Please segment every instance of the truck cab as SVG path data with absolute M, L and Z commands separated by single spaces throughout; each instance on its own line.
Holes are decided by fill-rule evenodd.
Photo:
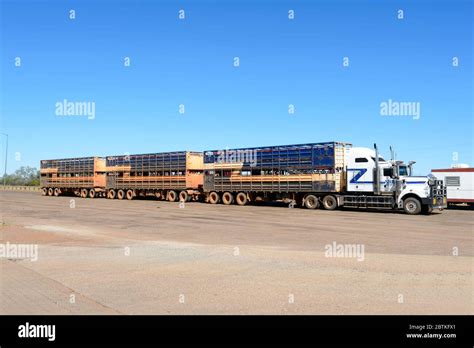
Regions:
M 376 145 L 374 149 L 357 147 L 350 148 L 347 155 L 346 178 L 347 195 L 344 199 L 344 206 L 362 206 L 375 208 L 402 209 L 408 214 L 429 213 L 435 208 L 441 209 L 447 207 L 446 190 L 441 180 L 436 180 L 427 176 L 412 176 L 414 161 L 406 164 L 402 161 L 394 160 L 386 160 L 378 154 Z

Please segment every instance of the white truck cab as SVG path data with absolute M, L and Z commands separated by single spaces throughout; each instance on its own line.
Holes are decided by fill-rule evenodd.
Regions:
M 446 190 L 442 181 L 433 179 L 427 176 L 412 176 L 412 167 L 415 162 L 404 163 L 403 161 L 387 160 L 378 155 L 377 148 L 374 144 L 374 149 L 359 147 L 354 147 L 347 149 L 346 176 L 346 194 L 343 198 L 342 206 L 355 207 L 398 209 L 404 209 L 407 214 L 430 213 L 434 207 L 440 209 L 447 207 Z

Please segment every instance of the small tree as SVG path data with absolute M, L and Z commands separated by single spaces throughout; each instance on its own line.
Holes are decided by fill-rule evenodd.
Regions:
M 39 186 L 39 181 L 40 176 L 39 171 L 35 168 L 27 166 L 23 166 L 18 169 L 12 174 L 8 174 L 3 176 L 1 180 L 2 180 L 1 184 L 5 183 L 7 185 L 14 185 L 35 186 Z

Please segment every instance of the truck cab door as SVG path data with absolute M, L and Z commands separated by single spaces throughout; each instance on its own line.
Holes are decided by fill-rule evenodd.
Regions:
M 380 192 L 383 193 L 393 192 L 396 191 L 396 182 L 393 178 L 393 168 L 391 167 L 382 168 L 384 167 L 380 168 Z
M 362 157 L 357 157 L 347 165 L 347 190 L 351 192 L 373 192 L 373 172 L 374 166 L 370 158 Z

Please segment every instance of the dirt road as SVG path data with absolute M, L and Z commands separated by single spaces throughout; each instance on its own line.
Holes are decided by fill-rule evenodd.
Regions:
M 4 246 L 37 245 L 37 261 L 30 257 L 17 258 L 4 254 L 0 259 L 0 314 L 231 314 L 473 314 L 473 233 L 474 211 L 448 210 L 428 216 L 410 216 L 399 213 L 309 210 L 274 206 L 215 206 L 199 203 L 188 203 L 182 208 L 179 204 L 149 200 L 126 201 L 64 197 L 43 197 L 36 193 L 1 191 L 0 196 L 1 221 L 0 244 Z

